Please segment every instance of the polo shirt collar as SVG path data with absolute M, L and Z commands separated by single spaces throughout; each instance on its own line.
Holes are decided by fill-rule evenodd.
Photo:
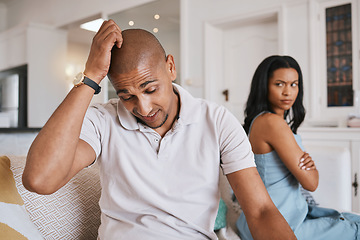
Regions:
M 180 110 L 179 114 L 178 123 L 182 125 L 186 125 L 198 122 L 200 118 L 201 105 L 200 100 L 195 98 L 188 92 L 183 88 L 177 84 L 173 83 L 174 90 L 178 93 L 180 100 Z M 117 113 L 120 124 L 127 130 L 136 130 L 140 129 L 139 124 L 135 116 L 126 109 L 121 102 L 119 98 L 117 105 Z
M 120 99 L 118 99 L 117 106 L 117 113 L 120 124 L 126 129 L 129 130 L 135 130 L 139 129 L 139 126 L 136 117 L 127 110 L 122 104 Z
M 200 118 L 201 108 L 201 104 L 200 99 L 194 98 L 190 93 L 180 86 L 174 83 L 173 84 L 174 88 L 176 92 L 178 92 L 180 99 L 180 109 L 178 122 L 181 124 L 186 125 L 198 122 Z

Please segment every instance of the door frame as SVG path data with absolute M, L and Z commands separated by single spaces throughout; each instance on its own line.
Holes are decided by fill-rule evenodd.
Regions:
M 222 19 L 211 20 L 204 22 L 204 37 L 203 41 L 204 51 L 204 97 L 205 99 L 219 103 L 223 103 L 222 89 L 218 89 L 218 82 L 223 80 L 223 67 L 222 63 L 223 51 L 222 49 L 223 45 L 223 35 L 225 30 L 236 28 L 240 25 L 244 25 L 276 17 L 278 26 L 278 44 L 279 54 L 283 54 L 285 51 L 285 22 L 284 20 L 285 16 L 284 7 L 278 7 L 243 15 L 238 15 Z

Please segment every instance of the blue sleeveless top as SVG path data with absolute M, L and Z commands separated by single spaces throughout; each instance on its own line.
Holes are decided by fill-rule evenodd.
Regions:
M 314 206 L 309 206 L 302 194 L 300 188 L 300 184 L 284 164 L 278 155 L 275 151 L 263 154 L 255 154 L 255 160 L 258 172 L 272 200 L 286 220 L 294 232 L 298 239 L 316 240 L 317 239 L 331 240 L 348 239 L 360 239 L 358 230 L 360 221 L 360 216 L 353 214 L 344 213 L 342 214 L 332 209 L 327 209 Z M 239 231 L 239 234 L 242 240 L 249 240 L 253 239 L 249 230 L 244 214 L 241 214 L 236 224 Z M 295 139 L 300 148 L 304 150 L 299 135 L 294 134 Z M 254 118 L 249 129 L 249 134 L 251 129 L 253 121 L 259 116 L 266 112 L 263 112 Z
M 291 227 L 293 231 L 304 221 L 308 211 L 308 207 L 306 202 L 301 193 L 300 184 L 284 164 L 278 155 L 275 151 L 263 154 L 254 154 L 256 166 L 260 176 L 271 198 L 274 203 Z M 241 215 L 237 223 L 240 233 L 240 237 L 243 239 L 252 239 L 246 221 L 244 214 Z M 297 144 L 303 149 L 300 136 L 294 134 Z M 266 112 L 262 112 L 252 120 L 249 130 L 250 134 L 252 124 L 256 118 Z

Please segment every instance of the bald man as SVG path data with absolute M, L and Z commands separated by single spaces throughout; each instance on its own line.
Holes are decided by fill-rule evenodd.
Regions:
M 84 73 L 79 75 L 78 81 L 42 129 L 34 141 L 29 151 L 23 177 L 24 186 L 29 190 L 42 194 L 50 194 L 62 187 L 79 171 L 97 161 L 100 166 L 102 193 L 100 201 L 101 212 L 101 222 L 98 239 L 104 240 L 121 239 L 134 240 L 217 239 L 213 229 L 219 201 L 218 183 L 220 167 L 228 179 L 244 211 L 249 227 L 254 239 L 297 239 L 287 223 L 272 202 L 257 172 L 249 142 L 241 126 L 234 116 L 222 106 L 192 97 L 189 93 L 177 84 L 172 83 L 176 78 L 176 70 L 173 56 L 167 55 L 158 40 L 149 32 L 142 30 L 122 30 L 110 19 L 104 22 L 93 40 Z M 92 96 L 100 91 L 99 84 L 107 74 L 119 97 L 104 104 L 97 104 L 89 107 Z

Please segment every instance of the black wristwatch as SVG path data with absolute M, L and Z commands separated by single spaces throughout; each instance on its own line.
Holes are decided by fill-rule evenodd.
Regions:
M 93 94 L 97 94 L 100 93 L 101 89 L 101 87 L 95 82 L 89 78 L 82 72 L 81 72 L 77 74 L 74 79 L 74 86 L 76 87 L 80 86 L 84 84 L 87 85 L 95 90 L 95 93 Z

